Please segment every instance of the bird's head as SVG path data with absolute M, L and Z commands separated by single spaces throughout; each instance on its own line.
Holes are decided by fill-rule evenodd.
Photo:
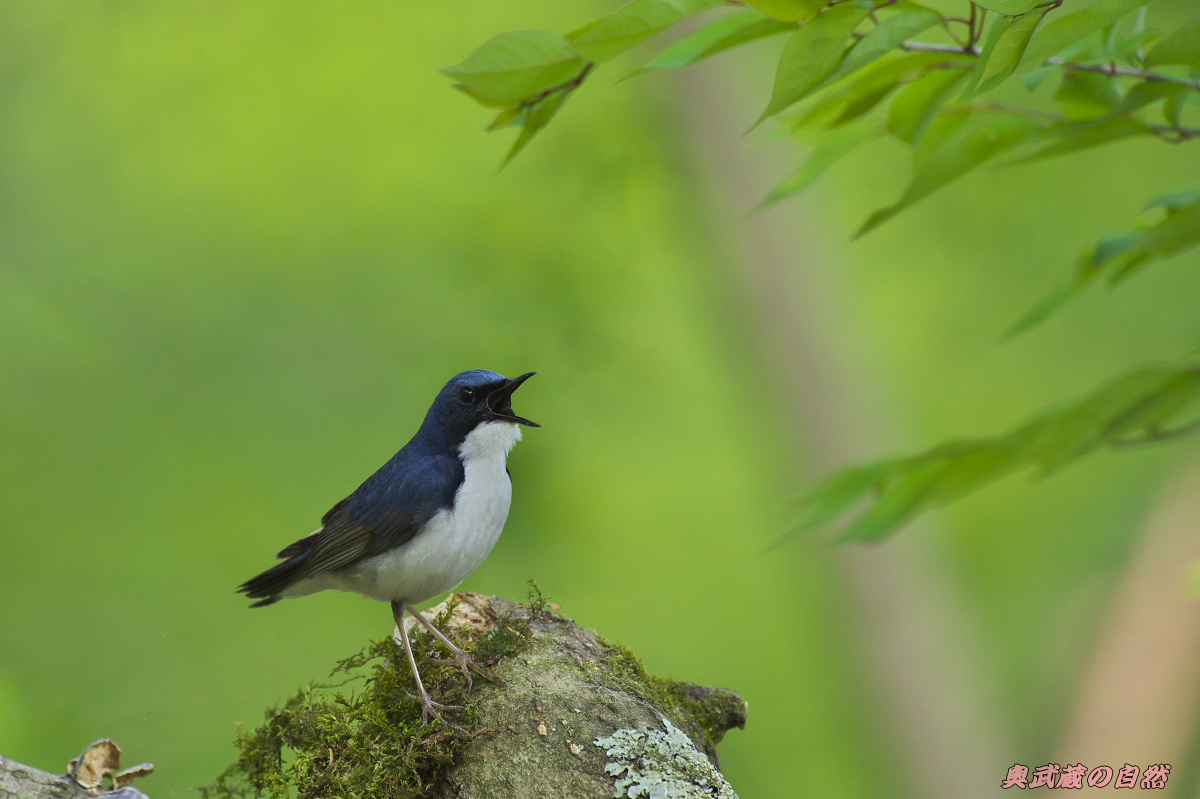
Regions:
M 439 393 L 426 417 L 426 425 L 432 424 L 459 435 L 465 435 L 484 422 L 506 422 L 535 427 L 540 425 L 515 414 L 511 402 L 512 393 L 526 380 L 536 373 L 531 372 L 512 379 L 488 370 L 473 370 L 458 374 L 447 383 Z

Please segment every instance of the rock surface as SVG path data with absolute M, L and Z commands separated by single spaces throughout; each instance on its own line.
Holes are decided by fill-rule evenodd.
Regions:
M 496 668 L 508 683 L 508 690 L 491 684 L 477 689 L 472 701 L 479 718 L 490 732 L 475 735 L 444 775 L 445 785 L 436 796 L 482 799 L 505 796 L 607 797 L 651 795 L 637 790 L 641 783 L 628 771 L 635 767 L 610 753 L 616 738 L 627 743 L 636 735 L 670 743 L 679 750 L 673 756 L 658 759 L 658 768 L 667 771 L 662 784 L 696 784 L 697 793 L 657 793 L 662 796 L 736 796 L 717 770 L 716 746 L 728 729 L 745 725 L 745 703 L 735 692 L 652 678 L 626 650 L 616 647 L 568 619 L 543 612 L 529 619 L 526 607 L 498 598 L 467 594 L 453 609 L 448 626 L 455 627 L 455 617 L 474 617 L 474 629 L 481 631 L 504 615 L 529 622 L 528 644 L 518 653 L 500 660 Z M 702 752 L 713 765 L 707 770 L 693 768 Z
M 284 799 L 316 799 L 336 795 L 344 799 L 451 799 L 489 799 L 544 796 L 558 799 L 736 797 L 719 772 L 716 747 L 728 729 L 745 726 L 745 703 L 735 692 L 655 678 L 626 650 L 556 614 L 536 595 L 528 605 L 477 594 L 458 594 L 424 613 L 477 661 L 486 664 L 506 682 L 502 685 L 477 678 L 470 692 L 463 674 L 453 666 L 426 662 L 420 667 L 425 685 L 438 702 L 465 707 L 443 711 L 447 723 L 423 722 L 406 656 L 393 637 L 373 644 L 337 666 L 335 684 L 310 686 L 267 714 L 266 721 L 252 732 L 239 735 L 240 757 L 205 794 L 206 799 L 253 795 Z M 445 658 L 441 645 L 415 625 L 410 636 L 418 660 Z

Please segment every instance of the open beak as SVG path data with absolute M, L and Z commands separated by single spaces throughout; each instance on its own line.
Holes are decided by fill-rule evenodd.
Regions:
M 540 427 L 540 425 L 532 421 L 516 415 L 513 411 L 511 403 L 511 395 L 521 384 L 536 373 L 530 372 L 510 380 L 503 386 L 497 389 L 490 394 L 487 401 L 488 408 L 496 418 L 532 427 Z

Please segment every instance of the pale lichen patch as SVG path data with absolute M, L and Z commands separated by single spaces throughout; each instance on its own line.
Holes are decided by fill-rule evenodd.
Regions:
M 706 756 L 697 749 L 691 739 L 664 717 L 665 731 L 653 730 L 619 729 L 609 736 L 595 739 L 594 744 L 613 760 L 606 764 L 604 771 L 615 778 L 613 798 L 623 799 L 737 799 L 735 792 Z

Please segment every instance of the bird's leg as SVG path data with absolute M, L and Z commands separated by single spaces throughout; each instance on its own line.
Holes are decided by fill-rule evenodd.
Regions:
M 439 711 L 445 709 L 462 709 L 463 706 L 449 705 L 436 702 L 425 689 L 419 671 L 404 622 L 405 607 L 400 602 L 392 602 L 393 613 L 417 687 L 416 697 L 422 708 L 422 719 L 425 724 L 431 715 L 448 726 L 464 734 L 469 734 L 468 731 L 446 720 Z M 422 618 L 418 614 L 413 614 L 418 618 Z
M 505 680 L 473 660 L 461 648 L 456 645 L 414 607 L 410 605 L 406 608 L 414 619 L 428 630 L 446 646 L 453 655 L 453 659 L 427 659 L 429 662 L 442 665 L 455 665 L 463 672 L 468 684 L 468 692 L 472 688 L 473 682 L 469 672 L 474 671 L 485 678 L 501 685 L 506 685 Z

